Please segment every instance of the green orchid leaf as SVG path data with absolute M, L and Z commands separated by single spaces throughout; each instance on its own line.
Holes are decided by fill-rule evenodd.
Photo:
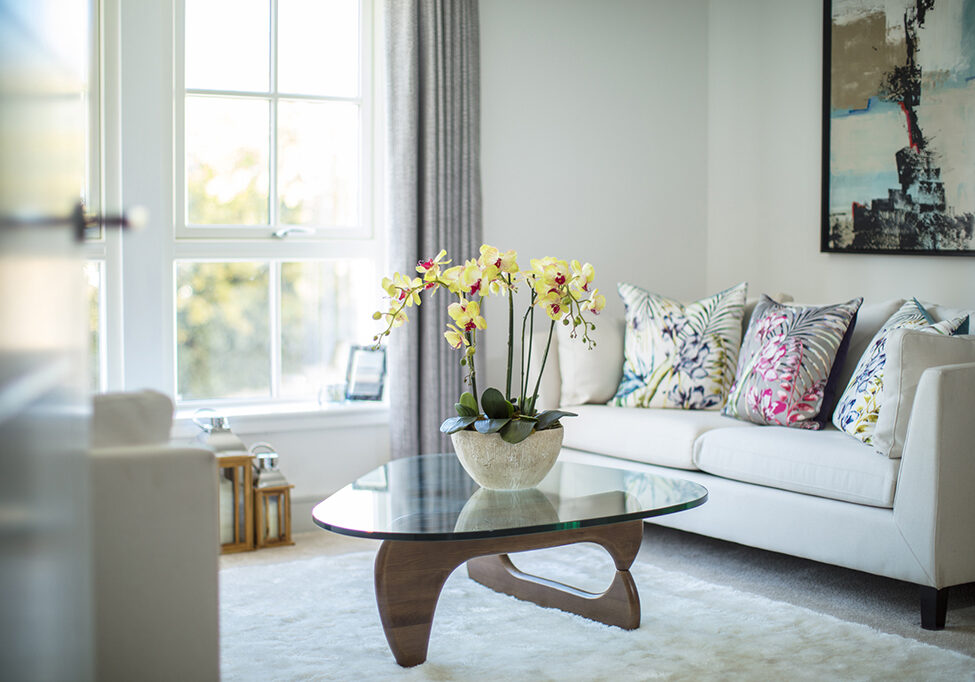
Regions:
M 476 414 L 477 408 L 477 403 L 475 398 L 473 394 L 469 392 L 465 391 L 461 395 L 458 403 L 469 409 Z
M 489 419 L 478 419 L 474 424 L 476 430 L 483 434 L 495 433 L 499 431 L 512 420 L 507 418 L 501 419 Z
M 475 409 L 469 407 L 461 403 L 455 403 L 455 409 L 459 416 L 468 417 L 477 417 L 478 415 Z
M 537 423 L 536 430 L 543 430 L 551 427 L 555 425 L 561 417 L 570 416 L 579 416 L 575 413 L 559 410 L 548 410 L 542 412 L 537 415 Z
M 465 429 L 477 420 L 477 416 L 459 416 L 446 419 L 440 426 L 440 431 L 444 433 L 449 434 Z
M 535 422 L 526 420 L 519 419 L 517 420 L 512 420 L 500 430 L 500 434 L 503 440 L 514 445 L 526 439 L 531 435 L 535 428 Z
M 504 419 L 509 418 L 513 413 L 513 406 L 506 400 L 501 392 L 494 388 L 487 388 L 482 395 L 481 402 L 484 412 L 489 418 L 496 419 Z

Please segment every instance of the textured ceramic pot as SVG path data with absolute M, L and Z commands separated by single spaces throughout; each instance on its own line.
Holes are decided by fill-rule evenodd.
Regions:
M 532 433 L 528 438 L 517 444 L 506 443 L 497 433 L 486 434 L 465 430 L 450 434 L 454 449 L 464 469 L 481 487 L 494 490 L 518 490 L 531 488 L 539 484 L 555 464 L 562 444 L 563 429 L 560 427 Z

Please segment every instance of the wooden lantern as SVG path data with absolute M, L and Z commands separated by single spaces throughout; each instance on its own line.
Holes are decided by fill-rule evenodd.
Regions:
M 285 484 L 254 488 L 254 504 L 256 511 L 255 538 L 257 548 L 280 546 L 294 544 L 291 538 L 291 515 L 290 492 L 294 485 Z
M 254 538 L 252 458 L 248 453 L 218 456 L 219 508 L 220 539 L 221 553 L 229 553 L 254 550 Z

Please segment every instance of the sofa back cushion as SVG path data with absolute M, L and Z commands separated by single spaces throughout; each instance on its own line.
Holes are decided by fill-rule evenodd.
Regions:
M 622 374 L 623 354 L 624 322 L 622 317 L 603 314 L 595 320 L 596 328 L 588 333 L 596 343 L 590 350 L 577 338 L 570 338 L 572 328 L 561 325 L 557 325 L 558 362 L 561 372 L 561 406 L 573 406 L 587 404 L 605 404 L 615 395 Z
M 861 356 L 854 372 L 838 402 L 832 420 L 836 427 L 864 443 L 871 444 L 877 420 L 882 404 L 886 357 L 886 342 L 892 330 L 902 328 L 911 328 L 929 333 L 949 335 L 955 332 L 967 318 L 962 316 L 936 322 L 916 299 L 909 299 L 883 325 L 870 342 L 866 350 Z
M 929 367 L 975 362 L 975 336 L 945 336 L 912 329 L 896 329 L 890 333 L 887 343 L 887 357 L 881 407 L 878 416 L 872 444 L 876 451 L 890 458 L 901 458 L 918 384 L 923 373 Z
M 691 409 L 715 409 L 721 406 L 733 381 L 738 352 L 747 285 L 743 282 L 704 299 L 686 304 L 626 283 L 619 284 L 618 289 L 625 307 L 624 358 L 622 376 L 612 404 L 621 407 L 661 407 Z
M 133 392 L 94 395 L 92 421 L 90 432 L 90 444 L 92 449 L 126 446 L 165 444 L 169 441 L 173 414 L 173 403 L 167 395 L 151 390 Z
M 780 304 L 767 296 L 757 305 L 742 345 L 734 384 L 724 408 L 724 414 L 756 423 L 817 429 L 821 427 L 820 413 L 824 405 L 830 403 L 831 374 L 837 356 L 841 355 L 849 341 L 851 328 L 863 299 L 858 298 L 844 303 L 826 306 L 801 306 Z

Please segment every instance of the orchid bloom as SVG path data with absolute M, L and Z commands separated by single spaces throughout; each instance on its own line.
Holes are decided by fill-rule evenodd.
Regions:
M 605 296 L 599 294 L 599 289 L 595 288 L 583 307 L 594 315 L 599 315 L 601 311 L 605 308 L 606 302 Z
M 446 250 L 441 249 L 435 258 L 418 261 L 416 268 L 417 272 L 423 274 L 423 280 L 428 283 L 427 288 L 432 288 L 431 284 L 435 282 L 439 276 L 441 271 L 441 266 L 449 264 L 451 260 L 444 260 L 446 256 Z
M 421 288 L 423 283 L 420 278 L 411 279 L 407 276 L 396 272 L 392 280 L 388 278 L 383 278 L 382 283 L 382 287 L 393 301 L 403 301 L 407 307 L 420 304 L 419 288 Z
M 589 263 L 581 264 L 577 259 L 570 262 L 571 278 L 569 285 L 570 292 L 575 300 L 581 300 L 585 299 L 586 295 L 590 290 L 590 286 L 595 278 L 595 271 L 593 266 Z
M 458 328 L 466 332 L 474 331 L 476 329 L 486 329 L 486 321 L 484 317 L 480 315 L 480 311 L 479 304 L 475 301 L 468 301 L 462 298 L 458 302 L 448 305 L 448 313 L 456 324 Z
M 470 345 L 464 333 L 453 324 L 448 323 L 444 336 L 450 346 L 455 349 L 461 349 L 462 347 Z

